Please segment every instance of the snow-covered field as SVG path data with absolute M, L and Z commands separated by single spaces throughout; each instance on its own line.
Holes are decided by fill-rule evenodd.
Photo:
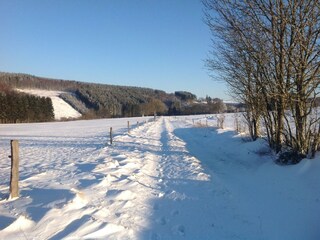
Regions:
M 320 239 L 320 230 L 318 226 L 320 221 L 320 159 L 304 160 L 299 165 L 289 166 L 278 166 L 272 160 L 272 156 L 267 153 L 264 141 L 248 142 L 229 128 L 222 130 L 215 129 L 216 121 L 215 116 L 207 118 L 209 127 L 196 127 L 201 120 L 204 126 L 207 119 L 203 116 L 189 117 L 162 117 L 149 122 L 153 118 L 108 119 L 85 121 L 7 125 L 0 125 L 1 138 L 0 145 L 0 239 L 211 239 L 277 239 L 281 240 L 306 239 Z M 20 139 L 20 199 L 8 199 L 10 171 L 9 139 Z M 109 145 L 109 127 L 113 127 L 115 134 L 114 145 Z M 228 115 L 226 125 L 233 127 L 232 115 Z M 126 128 L 128 119 L 133 125 L 129 135 Z
M 66 102 L 58 96 L 63 92 L 58 91 L 54 91 L 35 89 L 17 89 L 18 91 L 38 96 L 43 97 L 47 97 L 51 98 L 54 111 L 55 118 L 56 120 L 60 120 L 64 118 L 68 119 L 69 118 L 73 118 L 73 119 L 81 117 L 81 114 L 72 107 Z

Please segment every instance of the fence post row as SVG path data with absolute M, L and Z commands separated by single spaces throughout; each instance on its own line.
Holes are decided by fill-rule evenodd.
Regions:
M 20 197 L 19 196 L 19 189 L 18 185 L 19 179 L 19 142 L 16 140 L 11 140 L 11 156 L 9 156 L 11 159 L 11 168 L 10 187 L 10 198 Z
M 128 121 L 127 123 L 128 133 L 130 133 L 130 122 Z

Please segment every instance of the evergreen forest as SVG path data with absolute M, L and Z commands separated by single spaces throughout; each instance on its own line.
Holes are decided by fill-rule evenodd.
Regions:
M 36 89 L 62 91 L 61 98 L 82 114 L 84 119 L 120 117 L 131 117 L 151 115 L 178 115 L 201 114 L 224 112 L 226 109 L 221 99 L 206 99 L 204 103 L 199 102 L 194 94 L 184 91 L 177 91 L 174 93 L 166 93 L 165 91 L 139 87 L 120 86 L 95 83 L 87 83 L 76 81 L 44 78 L 26 74 L 10 73 L 0 72 L 0 91 L 1 97 L 0 102 L 1 106 L 1 122 L 5 123 L 10 122 L 22 122 L 49 121 L 53 120 L 52 106 L 50 100 L 19 93 L 14 91 L 14 89 Z

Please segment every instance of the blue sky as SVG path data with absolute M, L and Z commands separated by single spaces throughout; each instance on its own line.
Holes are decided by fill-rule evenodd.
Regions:
M 51 0 L 0 0 L 0 29 L 1 33 L 0 46 L 0 71 L 26 73 L 46 77 L 111 84 L 147 87 L 173 92 L 179 90 L 191 91 L 199 97 L 211 96 L 229 99 L 226 88 L 223 84 L 212 80 L 208 75 L 204 62 L 210 50 L 211 36 L 208 28 L 203 22 L 202 4 L 200 0 Z

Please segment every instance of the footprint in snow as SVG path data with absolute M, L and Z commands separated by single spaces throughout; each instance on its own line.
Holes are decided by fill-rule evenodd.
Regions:
M 179 213 L 179 210 L 174 210 L 171 212 L 171 216 L 172 215 L 174 216 L 179 215 L 180 211 Z
M 176 235 L 184 236 L 185 234 L 185 227 L 182 225 L 177 225 L 172 228 L 172 232 Z
M 166 225 L 167 221 L 165 217 L 163 217 L 161 218 L 156 220 L 157 223 L 161 225 Z
M 119 162 L 116 160 L 111 160 L 113 161 L 106 162 L 105 167 L 110 168 L 116 168 L 120 166 Z
M 156 233 L 152 233 L 150 237 L 150 240 L 161 240 L 161 236 L 160 235 Z
M 109 197 L 113 198 L 114 200 L 121 201 L 126 201 L 135 199 L 136 195 L 136 194 L 128 190 L 109 190 L 106 195 Z

